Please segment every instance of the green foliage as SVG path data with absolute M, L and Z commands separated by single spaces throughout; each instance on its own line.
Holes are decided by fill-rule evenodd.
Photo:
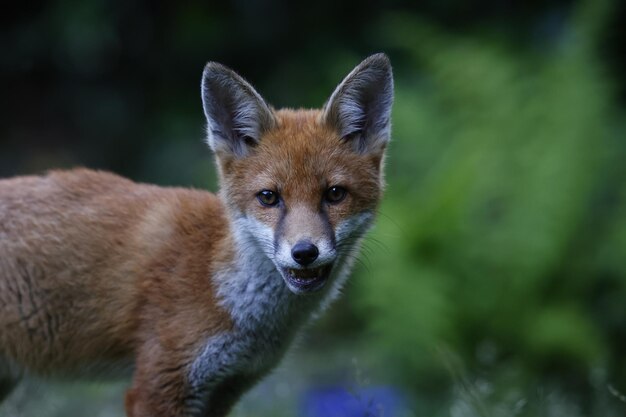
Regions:
M 595 309 L 601 296 L 594 289 L 607 278 L 614 291 L 625 294 L 624 251 L 626 247 L 623 203 L 616 214 L 599 199 L 624 177 L 618 170 L 615 108 L 610 89 L 591 40 L 586 38 L 582 23 L 570 25 L 566 32 L 540 52 L 521 48 L 485 36 L 452 36 L 413 17 L 393 14 L 384 17 L 379 32 L 389 46 L 403 53 L 420 71 L 400 69 L 397 79 L 393 142 L 388 161 L 388 190 L 372 243 L 387 248 L 368 253 L 369 272 L 357 278 L 364 281 L 353 301 L 357 308 L 368 320 L 381 348 L 405 367 L 405 378 L 419 388 L 438 366 L 444 375 L 446 363 L 434 352 L 441 343 L 459 354 L 474 372 L 503 365 L 512 357 L 531 379 L 556 369 L 591 389 L 586 382 L 593 368 L 611 363 L 612 335 L 604 331 L 605 324 Z M 487 343 L 493 352 L 487 359 L 480 356 L 480 349 Z M 614 278 L 602 277 L 606 264 L 611 265 Z M 599 223 L 607 234 L 596 234 Z M 624 316 L 613 318 L 624 326 Z M 625 376 L 623 366 L 614 375 Z M 596 255 L 603 259 L 589 264 Z

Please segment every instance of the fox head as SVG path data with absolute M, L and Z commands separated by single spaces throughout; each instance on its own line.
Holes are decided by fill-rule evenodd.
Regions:
M 361 239 L 372 223 L 382 194 L 384 152 L 390 137 L 390 116 L 393 97 L 392 69 L 385 54 L 376 54 L 364 60 L 340 83 L 321 110 L 275 110 L 267 104 L 251 85 L 233 71 L 219 64 L 210 62 L 205 67 L 202 80 L 202 101 L 207 122 L 208 144 L 215 153 L 220 179 L 220 194 L 232 219 L 235 236 L 250 251 L 249 244 L 258 247 L 274 264 L 291 291 L 297 294 L 314 292 L 339 275 L 355 256 Z

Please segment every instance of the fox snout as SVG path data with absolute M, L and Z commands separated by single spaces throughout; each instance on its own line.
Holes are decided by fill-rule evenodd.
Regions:
M 331 264 L 335 261 L 336 254 L 334 228 L 322 212 L 318 208 L 300 204 L 291 204 L 279 221 L 279 226 L 276 230 L 274 237 L 277 263 L 284 267 L 295 269 L 317 268 Z
M 290 258 L 288 263 L 284 262 L 284 251 L 279 251 L 276 260 L 280 271 L 286 283 L 293 293 L 300 294 L 314 292 L 324 287 L 334 266 L 336 255 L 335 247 L 329 247 L 329 245 L 323 244 L 321 249 L 309 239 L 300 239 L 291 247 L 290 254 Z
M 325 236 L 317 239 L 307 238 L 300 238 L 295 240 L 296 244 L 291 244 L 289 239 L 285 238 L 279 240 L 276 245 L 276 250 L 275 257 L 276 263 L 285 268 L 297 269 L 315 268 L 330 265 L 335 261 L 336 255 L 336 250 L 331 238 Z
M 292 210 L 289 214 L 285 215 L 274 237 L 275 251 L 274 261 L 287 285 L 294 293 L 301 294 L 314 292 L 324 287 L 329 279 L 336 263 L 337 253 L 335 246 L 334 231 L 331 225 L 324 220 L 323 216 L 308 210 Z
M 293 259 L 299 264 L 303 266 L 308 266 L 318 258 L 319 254 L 319 250 L 316 245 L 307 240 L 301 240 L 292 247 L 291 254 Z

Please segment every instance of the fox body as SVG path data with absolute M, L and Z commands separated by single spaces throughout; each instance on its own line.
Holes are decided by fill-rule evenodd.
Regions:
M 124 402 L 128 417 L 181 416 L 224 416 L 247 389 L 276 365 L 301 327 L 336 296 L 356 255 L 361 240 L 372 223 L 381 196 L 384 152 L 388 139 L 393 88 L 389 59 L 380 53 L 365 60 L 344 79 L 321 110 L 273 110 L 244 79 L 220 64 L 207 63 L 202 80 L 202 94 L 209 144 L 216 156 L 220 185 L 219 196 L 203 191 L 138 184 L 109 173 L 88 170 L 54 171 L 44 176 L 19 177 L 0 181 L 0 402 L 24 375 L 79 377 L 130 370 L 133 380 Z

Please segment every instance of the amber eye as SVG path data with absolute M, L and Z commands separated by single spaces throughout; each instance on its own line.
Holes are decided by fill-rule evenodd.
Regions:
M 335 204 L 341 202 L 345 197 L 347 193 L 347 192 L 344 188 L 337 186 L 333 186 L 328 189 L 325 194 L 325 200 L 331 204 Z
M 279 201 L 279 198 L 278 193 L 275 192 L 270 190 L 262 190 L 257 194 L 257 198 L 261 204 L 268 207 L 272 207 L 277 205 Z

